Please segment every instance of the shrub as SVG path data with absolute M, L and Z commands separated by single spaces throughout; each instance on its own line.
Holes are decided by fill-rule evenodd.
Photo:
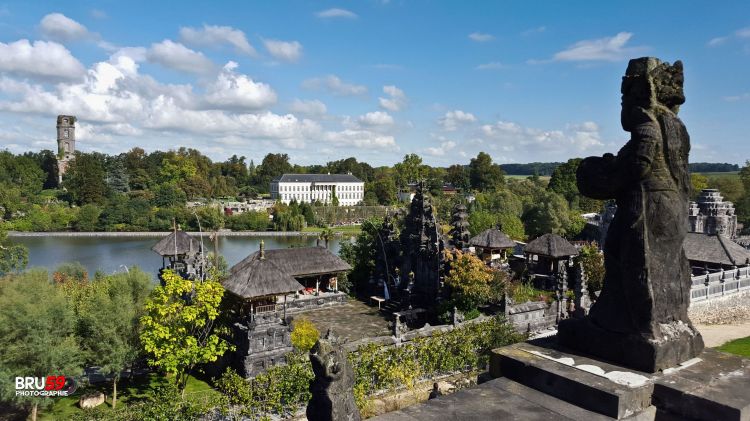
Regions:
M 305 353 L 309 351 L 319 339 L 320 334 L 313 322 L 305 318 L 299 318 L 301 319 L 294 320 L 292 324 L 293 328 L 291 335 L 291 341 L 293 346 L 298 350 Z

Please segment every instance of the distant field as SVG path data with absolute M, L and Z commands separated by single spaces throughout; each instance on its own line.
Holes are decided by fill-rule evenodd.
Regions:
M 525 179 L 531 176 L 527 175 L 510 175 L 506 174 L 505 177 L 511 179 Z M 549 181 L 550 177 L 551 176 L 539 176 L 540 179 L 544 181 Z
M 694 174 L 700 174 L 708 177 L 725 176 L 730 176 L 735 175 L 735 176 L 739 174 L 739 171 L 734 171 L 730 172 L 699 172 Z

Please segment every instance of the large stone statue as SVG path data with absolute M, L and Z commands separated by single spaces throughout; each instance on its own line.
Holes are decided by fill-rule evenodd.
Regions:
M 311 398 L 306 409 L 306 416 L 309 421 L 360 421 L 361 417 L 355 402 L 353 393 L 354 381 L 354 374 L 345 352 L 329 329 L 325 338 L 320 338 L 310 351 L 310 359 L 315 377 L 310 386 Z
M 674 366 L 698 355 L 704 346 L 700 335 L 688 318 L 687 311 L 690 298 L 690 266 L 682 248 L 682 243 L 687 231 L 687 215 L 690 181 L 688 170 L 689 137 L 686 128 L 677 115 L 680 105 L 684 103 L 682 62 L 678 61 L 672 66 L 655 58 L 638 58 L 630 61 L 622 83 L 622 107 L 621 118 L 623 129 L 631 133 L 631 138 L 616 156 L 590 157 L 582 161 L 577 173 L 577 184 L 582 194 L 597 199 L 616 199 L 617 211 L 610 225 L 604 252 L 606 272 L 603 291 L 586 318 L 566 320 L 559 325 L 558 339 L 562 345 L 638 370 L 652 372 Z

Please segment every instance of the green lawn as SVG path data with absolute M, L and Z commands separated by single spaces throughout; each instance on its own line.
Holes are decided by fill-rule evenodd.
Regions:
M 734 340 L 726 343 L 717 348 L 717 349 L 721 351 L 738 355 L 745 357 L 750 357 L 750 337 L 747 337 Z
M 112 403 L 111 396 L 111 384 L 98 384 L 85 390 L 78 390 L 72 397 L 59 398 L 51 407 L 40 411 L 39 420 L 54 420 L 69 419 L 82 412 L 78 405 L 78 401 L 83 394 L 98 390 L 104 392 L 106 396 L 106 407 L 111 408 Z M 123 380 L 118 383 L 118 396 L 117 403 L 118 407 L 129 402 L 136 402 L 144 400 L 151 396 L 155 389 L 167 382 L 165 377 L 155 374 L 151 374 L 132 381 Z M 207 383 L 191 376 L 188 381 L 185 391 L 185 398 L 189 399 L 192 396 L 203 396 L 219 393 Z

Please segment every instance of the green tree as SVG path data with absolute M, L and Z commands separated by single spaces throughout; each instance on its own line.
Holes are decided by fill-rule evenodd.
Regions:
M 695 200 L 703 189 L 708 188 L 708 179 L 705 175 L 694 173 L 690 174 L 691 187 L 690 196 L 692 200 Z
M 106 178 L 106 182 L 109 189 L 114 192 L 124 193 L 130 190 L 128 175 L 122 158 L 118 156 L 119 157 L 110 157 L 107 159 Z
M 576 258 L 576 263 L 581 263 L 587 278 L 587 288 L 591 296 L 593 297 L 596 291 L 600 291 L 603 287 L 605 271 L 603 255 L 596 244 L 591 244 L 583 246 L 580 250 L 579 254 Z
M 215 361 L 231 347 L 220 335 L 220 329 L 215 329 L 214 323 L 219 315 L 219 307 L 224 291 L 220 283 L 211 279 L 201 282 L 195 282 L 184 279 L 172 271 L 166 271 L 163 276 L 164 285 L 155 287 L 145 304 L 146 313 L 141 319 L 142 328 L 140 339 L 144 349 L 149 356 L 149 364 L 162 370 L 174 377 L 174 382 L 180 390 L 184 390 L 189 374 L 196 365 Z
M 267 154 L 259 166 L 256 171 L 255 183 L 259 190 L 263 192 L 268 192 L 269 187 L 272 180 L 286 173 L 290 173 L 293 171 L 293 167 L 289 162 L 289 156 L 286 154 Z
M 446 181 L 451 184 L 460 189 L 465 190 L 470 187 L 470 181 L 468 169 L 463 165 L 458 164 L 454 164 L 449 166 L 447 170 Z
M 93 154 L 87 154 L 76 152 L 75 159 L 68 164 L 69 166 L 63 178 L 63 185 L 69 192 L 74 202 L 79 205 L 83 205 L 91 203 L 96 204 L 100 204 L 104 203 L 107 192 L 107 186 L 105 182 L 106 173 L 101 158 Z
M 365 196 L 366 195 L 371 192 L 375 194 L 377 198 L 377 202 L 382 205 L 391 205 L 397 201 L 397 189 L 395 180 L 390 174 L 381 172 L 366 190 Z
M 96 231 L 98 226 L 99 218 L 102 212 L 102 208 L 93 204 L 89 204 L 82 206 L 78 212 L 77 217 L 73 225 L 74 229 L 77 231 L 89 232 Z
M 75 337 L 76 317 L 65 296 L 49 282 L 46 271 L 33 271 L 0 280 L 0 341 L 3 345 L 0 354 L 0 377 L 7 380 L 19 376 L 45 377 L 51 375 L 63 375 L 67 377 L 76 377 L 82 373 L 83 354 Z M 0 385 L 0 399 L 14 404 L 29 411 L 32 420 L 36 420 L 38 409 L 51 404 L 54 400 L 43 397 L 17 397 L 11 381 L 2 381 Z
M 184 206 L 187 200 L 187 196 L 183 190 L 175 184 L 171 183 L 164 183 L 156 186 L 153 191 L 154 196 L 151 203 L 158 207 L 165 207 Z
M 504 173 L 502 169 L 499 165 L 493 163 L 490 155 L 484 152 L 480 152 L 476 158 L 472 158 L 469 165 L 469 172 L 470 184 L 472 188 L 482 191 L 494 189 L 504 185 Z
M 566 235 L 566 229 L 570 223 L 570 216 L 567 202 L 564 197 L 556 193 L 549 191 L 538 202 L 529 206 L 522 217 L 524 224 L 526 233 L 533 238 L 537 237 L 546 233 L 553 233 L 561 235 Z
M 140 355 L 139 320 L 143 315 L 145 301 L 152 287 L 150 276 L 134 267 L 126 273 L 115 274 L 95 282 L 87 304 L 79 316 L 79 333 L 84 350 L 88 353 L 88 359 L 91 364 L 99 367 L 100 372 L 112 377 L 112 408 L 116 409 L 117 397 L 117 385 L 121 372 L 135 363 Z
M 459 309 L 463 311 L 470 311 L 474 309 L 479 305 L 489 300 L 496 295 L 495 292 L 500 292 L 501 288 L 497 291 L 492 290 L 497 286 L 492 282 L 496 279 L 494 271 L 490 268 L 476 256 L 472 254 L 456 251 L 454 256 L 449 254 L 449 270 L 445 277 L 445 282 L 452 290 L 454 301 Z
M 422 158 L 416 154 L 406 154 L 401 162 L 394 165 L 395 180 L 399 187 L 405 187 L 408 183 L 417 182 L 425 178 L 426 174 L 426 169 L 422 162 Z
M 28 263 L 28 249 L 22 245 L 14 245 L 8 241 L 6 232 L 0 229 L 0 276 L 4 276 L 7 274 L 24 270 Z
M 578 158 L 574 158 L 569 160 L 565 163 L 558 166 L 553 172 L 548 185 L 548 189 L 562 195 L 568 202 L 569 208 L 577 207 L 578 203 L 577 202 L 580 195 L 577 185 L 576 178 L 576 171 L 582 159 Z

